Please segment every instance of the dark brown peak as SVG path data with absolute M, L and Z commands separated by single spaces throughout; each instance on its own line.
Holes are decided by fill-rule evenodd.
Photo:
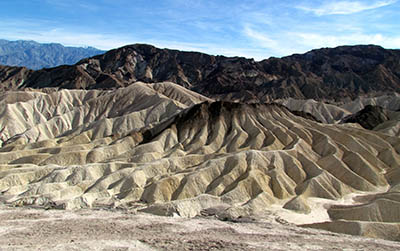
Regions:
M 374 128 L 378 125 L 388 120 L 389 120 L 386 110 L 379 106 L 368 105 L 363 108 L 363 109 L 356 113 L 348 116 L 343 119 L 342 123 L 357 123 L 359 124 L 366 129 L 372 130 Z
M 161 49 L 149 44 L 137 43 L 135 44 L 133 44 L 122 47 L 123 48 L 133 48 L 138 51 L 149 52 L 147 51 L 152 51 L 163 50 Z
M 318 49 L 314 49 L 310 51 L 303 54 L 294 54 L 290 56 L 283 57 L 282 59 L 287 60 L 309 60 L 307 61 L 315 60 L 320 57 L 325 57 L 330 58 L 338 56 L 344 56 L 346 55 L 361 58 L 367 59 L 372 59 L 380 61 L 384 59 L 384 56 L 391 52 L 387 50 L 380 46 L 374 45 L 357 45 L 349 46 L 340 46 L 332 48 L 327 48 L 329 47 Z
M 26 79 L 24 87 L 41 88 L 49 87 L 53 87 L 69 89 L 87 89 L 95 82 L 93 78 L 84 71 L 81 67 L 74 65 L 72 66 L 64 65 L 53 68 L 44 69 L 32 72 L 32 74 Z
M 352 53 L 350 54 L 356 53 L 354 54 L 360 53 L 365 54 L 365 52 L 378 52 L 383 53 L 387 51 L 387 50 L 382 47 L 377 45 L 370 44 L 368 45 L 358 45 L 348 46 L 348 45 L 336 47 L 329 51 L 332 51 L 338 53 Z
M 200 65 L 204 65 L 213 64 L 217 61 L 224 60 L 228 59 L 226 57 L 216 56 L 212 56 L 204 53 L 191 51 L 182 51 L 171 49 L 165 49 L 158 48 L 154 46 L 146 44 L 132 44 L 108 51 L 107 53 L 93 57 L 91 58 L 105 61 L 113 61 L 111 60 L 121 59 L 134 54 L 140 55 L 145 61 L 149 63 L 153 61 L 153 64 L 162 62 L 166 60 L 172 60 L 179 64 L 186 65 L 190 64 L 199 66 Z M 86 63 L 91 59 L 84 59 L 76 64 L 81 64 Z
M 198 65 L 214 63 L 216 57 L 211 55 L 199 52 L 191 51 L 183 51 L 171 49 L 163 48 L 163 49 L 155 47 L 151 45 L 143 44 L 135 44 L 128 47 L 134 50 L 141 55 L 147 60 L 151 60 L 158 59 L 161 55 L 165 58 L 166 57 L 175 61 L 183 66 L 189 64 L 194 65 Z
M 98 55 L 88 58 L 83 59 L 76 63 L 76 65 L 81 65 L 89 62 L 94 59 L 96 60 L 105 61 L 111 61 L 118 60 L 132 54 L 137 53 L 144 54 L 142 55 L 148 54 L 148 52 L 152 50 L 152 49 L 157 50 L 157 48 L 153 46 L 149 45 L 139 44 L 131 44 L 133 45 L 128 45 L 118 48 L 110 50 L 103 54 Z M 145 47 L 149 47 L 146 50 Z
M 34 78 L 25 78 L 26 87 L 44 87 L 55 86 L 63 88 L 116 88 L 128 85 L 136 81 L 151 82 L 157 82 L 170 81 L 209 97 L 229 99 L 231 101 L 262 101 L 288 97 L 324 100 L 354 99 L 359 95 L 369 95 L 384 94 L 390 92 L 400 92 L 400 52 L 393 50 L 386 50 L 381 47 L 372 45 L 344 46 L 333 48 L 325 48 L 311 51 L 302 55 L 298 54 L 283 58 L 272 58 L 259 62 L 241 57 L 212 56 L 197 52 L 183 52 L 175 50 L 161 49 L 145 44 L 135 44 L 119 48 L 98 56 L 80 61 L 76 66 L 46 69 L 34 74 Z M 14 81 L 12 86 L 18 86 L 19 81 Z
M 16 66 L 1 65 L 0 63 L 0 70 L 9 69 L 24 69 L 31 70 L 26 67 Z
M 0 91 L 9 90 L 14 90 L 19 88 L 25 85 L 25 81 L 34 71 L 29 69 L 25 67 L 9 66 L 0 65 Z
M 139 44 L 134 44 L 128 45 L 108 51 L 106 54 L 111 53 L 109 54 L 114 54 L 118 52 L 130 52 L 134 51 L 142 55 L 150 56 L 154 55 L 158 53 L 181 54 L 187 54 L 203 56 L 208 56 L 210 55 L 204 53 L 191 51 L 182 51 L 173 49 L 163 48 L 159 48 L 152 45 L 147 44 L 143 44 L 137 43 Z M 92 58 L 98 58 L 102 56 L 100 55 L 96 56 Z

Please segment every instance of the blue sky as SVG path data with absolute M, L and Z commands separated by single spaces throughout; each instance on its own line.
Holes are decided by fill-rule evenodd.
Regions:
M 315 0 L 281 1 L 263 0 L 246 1 L 232 0 L 228 1 L 212 0 L 90 0 L 85 1 L 71 0 L 1 0 L 0 5 L 0 38 L 12 40 L 25 39 L 41 42 L 55 42 L 73 46 L 92 46 L 102 49 L 110 49 L 133 43 L 149 43 L 158 47 L 205 52 L 213 55 L 243 56 L 259 60 L 273 56 L 279 57 L 323 47 L 334 47 L 340 45 L 367 44 L 376 44 L 388 48 L 400 48 L 400 0 L 342 1 Z

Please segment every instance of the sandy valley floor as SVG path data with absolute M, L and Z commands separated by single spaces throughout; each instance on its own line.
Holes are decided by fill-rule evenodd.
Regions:
M 177 217 L 161 217 L 148 214 L 139 214 L 128 211 L 84 210 L 71 211 L 34 209 L 30 208 L 15 208 L 0 206 L 0 250 L 146 250 L 400 250 L 400 243 L 383 240 L 365 238 L 334 233 L 318 230 L 301 228 L 288 224 L 280 223 L 273 217 L 267 217 L 262 220 L 244 219 L 240 222 L 232 222 L 222 221 L 212 218 L 196 218 L 192 219 Z

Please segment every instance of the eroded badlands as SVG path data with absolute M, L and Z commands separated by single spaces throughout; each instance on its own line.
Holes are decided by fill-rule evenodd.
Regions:
M 293 101 L 285 101 L 280 104 L 249 104 L 215 101 L 171 83 L 145 84 L 140 82 L 115 90 L 59 90 L 53 89 L 10 91 L 2 94 L 0 105 L 0 200 L 8 205 L 66 209 L 95 208 L 121 208 L 160 215 L 190 217 L 205 215 L 233 221 L 243 218 L 272 213 L 286 222 L 345 233 L 400 241 L 400 144 L 395 113 L 388 130 L 367 130 L 356 124 L 337 124 L 346 115 L 357 112 L 372 101 L 358 102 L 359 108 L 341 106 L 329 107 L 315 103 L 312 109 Z M 310 113 L 323 123 L 295 115 L 287 108 Z M 317 112 L 323 106 L 325 113 Z

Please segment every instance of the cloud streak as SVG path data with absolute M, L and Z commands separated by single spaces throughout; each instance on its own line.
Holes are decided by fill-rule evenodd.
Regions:
M 264 57 L 267 56 L 267 51 L 275 55 L 286 55 L 292 53 L 293 53 L 293 49 L 289 46 L 288 45 L 286 46 L 281 42 L 277 39 L 273 38 L 267 34 L 258 30 L 255 29 L 247 25 L 244 29 L 243 31 L 244 35 L 248 37 L 254 44 L 254 47 L 259 47 L 264 48 Z M 280 34 L 283 35 L 285 34 Z
M 142 43 L 151 44 L 157 47 L 190 51 L 196 51 L 214 55 L 239 56 L 260 60 L 265 58 L 265 50 L 257 48 L 251 48 L 232 45 L 221 45 L 217 43 L 209 42 L 184 42 L 172 39 L 162 39 L 142 38 L 126 35 L 107 33 L 95 33 L 75 31 L 69 29 L 59 28 L 47 29 L 36 22 L 20 20 L 12 25 L 10 19 L 8 28 L 0 27 L 0 32 L 3 38 L 11 40 L 32 40 L 43 43 L 60 43 L 66 46 L 80 46 L 78 47 L 92 46 L 104 50 L 108 50 L 135 43 Z M 23 26 L 25 28 L 17 28 Z
M 19 28 L 16 33 L 15 27 L 5 28 L 0 26 L 0 33 L 2 34 L 2 38 L 12 40 L 32 40 L 43 43 L 60 43 L 66 46 L 92 46 L 100 49 L 107 50 L 125 45 L 137 41 L 135 38 L 122 36 L 117 34 L 113 34 L 82 32 L 67 30 L 60 28 L 46 29 L 39 26 L 30 26 L 29 23 L 22 21 L 21 23 L 26 25 L 25 28 Z
M 134 6 L 127 0 L 86 0 L 84 6 L 80 6 L 81 2 L 76 0 L 66 1 L 35 0 L 27 1 L 25 10 L 30 11 L 30 15 L 21 12 L 19 4 L 14 1 L 6 1 L 4 9 L 0 9 L 0 33 L 3 38 L 12 40 L 19 39 L 35 40 L 39 42 L 56 42 L 72 46 L 92 46 L 105 50 L 135 43 L 148 43 L 160 47 L 204 52 L 215 55 L 238 56 L 250 57 L 259 60 L 274 56 L 285 56 L 295 53 L 302 53 L 312 49 L 357 44 L 375 44 L 390 48 L 400 48 L 398 14 L 400 10 L 399 0 L 340 0 L 336 2 L 325 0 L 301 0 L 301 6 L 297 6 L 290 0 L 255 0 L 245 4 L 238 0 L 232 0 L 228 6 L 220 1 L 202 0 L 165 0 L 153 0 L 151 6 L 147 0 L 138 0 Z M 41 10 L 31 11 L 39 6 Z
M 375 1 L 369 4 L 359 1 L 329 1 L 325 3 L 318 7 L 313 7 L 302 5 L 295 7 L 298 9 L 303 10 L 307 12 L 310 12 L 318 16 L 331 15 L 347 15 L 361 12 L 365 11 L 379 8 L 391 5 L 397 2 L 397 0 L 384 0 L 382 1 Z
M 273 38 L 268 36 L 268 34 L 245 27 L 244 32 L 248 37 L 251 40 L 259 46 L 267 49 L 269 53 L 273 55 L 284 56 L 296 53 L 303 53 L 313 49 L 328 47 L 335 47 L 343 45 L 350 45 L 371 44 L 380 45 L 386 48 L 400 48 L 400 36 L 390 36 L 377 33 L 370 34 L 360 33 L 353 33 L 340 35 L 334 34 L 324 34 L 312 32 L 301 32 L 291 31 L 283 32 Z
M 375 44 L 380 45 L 387 48 L 400 48 L 400 36 L 386 36 L 378 33 L 374 34 L 367 34 L 359 33 L 344 35 L 324 35 L 312 33 L 292 33 L 291 36 L 296 37 L 299 43 L 307 47 L 315 48 L 328 47 L 334 47 L 342 45 L 347 45 L 370 44 Z

